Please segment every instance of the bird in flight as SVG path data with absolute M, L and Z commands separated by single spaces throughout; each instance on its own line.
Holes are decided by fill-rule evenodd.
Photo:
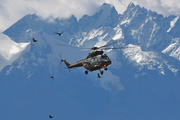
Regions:
M 52 76 L 49 77 L 52 79 L 53 82 L 54 77 Z
M 49 115 L 49 118 L 53 118 L 53 116 L 51 115 Z
M 56 32 L 54 32 L 54 33 L 59 35 L 60 37 L 62 33 L 63 35 L 64 31 L 60 33 Z
M 36 38 L 32 38 L 33 40 L 33 42 L 37 42 L 38 41 L 34 39 Z

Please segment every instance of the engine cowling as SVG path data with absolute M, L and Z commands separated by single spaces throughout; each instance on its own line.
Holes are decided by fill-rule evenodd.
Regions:
M 103 51 L 95 51 L 97 50 L 93 51 L 90 53 L 89 54 L 87 57 L 88 58 L 93 57 L 98 55 L 102 55 L 103 53 Z

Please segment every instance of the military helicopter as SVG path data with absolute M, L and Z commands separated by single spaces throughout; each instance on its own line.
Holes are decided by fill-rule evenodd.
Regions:
M 73 47 L 82 49 L 87 50 L 92 50 L 87 57 L 81 60 L 71 64 L 66 60 L 61 59 L 61 63 L 60 63 L 61 65 L 63 61 L 67 67 L 68 68 L 84 67 L 86 70 L 85 69 L 85 74 L 88 74 L 89 71 L 93 71 L 98 70 L 100 71 L 100 74 L 99 73 L 98 72 L 98 76 L 100 79 L 100 75 L 101 73 L 102 76 L 104 72 L 100 69 L 108 70 L 107 66 L 108 67 L 112 63 L 109 57 L 105 54 L 102 54 L 105 52 L 102 50 L 117 49 L 122 49 L 133 48 L 131 47 L 125 47 L 109 48 L 104 48 L 106 47 L 113 44 L 121 42 L 123 40 L 117 40 L 113 42 L 102 46 L 98 47 L 87 48 L 74 46 L 61 44 L 55 44 L 58 45 L 70 47 Z

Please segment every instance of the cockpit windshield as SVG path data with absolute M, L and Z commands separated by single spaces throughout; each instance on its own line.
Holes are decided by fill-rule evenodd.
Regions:
M 103 55 L 98 58 L 99 61 L 104 60 L 109 60 L 109 57 L 107 55 Z
M 107 56 L 102 56 L 101 55 L 102 59 L 109 60 L 109 57 Z

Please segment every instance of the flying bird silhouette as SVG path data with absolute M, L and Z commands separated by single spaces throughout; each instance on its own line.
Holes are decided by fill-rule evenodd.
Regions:
M 56 32 L 54 32 L 54 33 L 59 35 L 60 37 L 62 33 L 63 35 L 64 31 L 60 33 Z
M 32 38 L 33 40 L 33 42 L 37 42 L 38 41 L 34 39 L 36 38 Z
M 52 79 L 53 82 L 54 77 L 52 76 L 49 77 Z
M 51 115 L 49 115 L 49 118 L 53 118 L 53 116 Z

